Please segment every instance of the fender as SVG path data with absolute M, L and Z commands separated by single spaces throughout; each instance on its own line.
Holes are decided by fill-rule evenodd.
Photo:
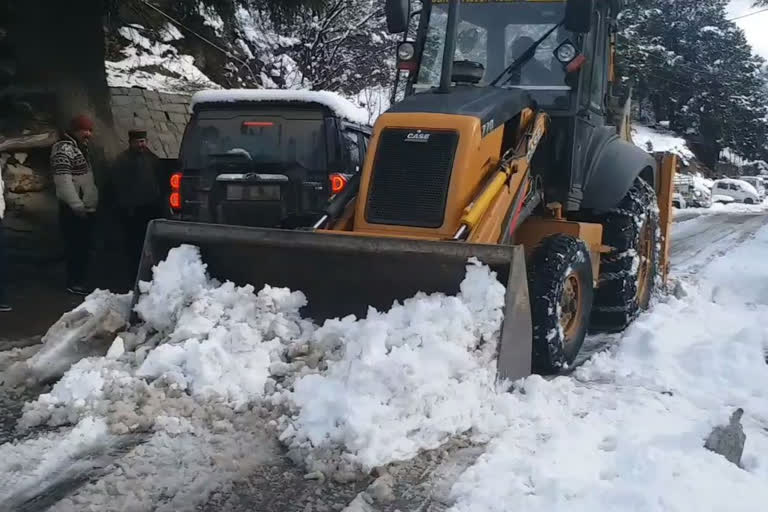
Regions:
M 638 175 L 647 181 L 651 186 L 655 187 L 657 171 L 657 164 L 654 158 L 640 148 L 622 139 L 615 132 L 606 137 L 601 137 L 595 142 L 583 186 L 583 198 L 581 204 L 581 209 L 608 210 L 615 208 L 629 191 Z

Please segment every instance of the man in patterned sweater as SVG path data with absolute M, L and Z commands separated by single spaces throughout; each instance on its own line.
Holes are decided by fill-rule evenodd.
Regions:
M 89 291 L 86 284 L 94 216 L 98 203 L 98 193 L 88 152 L 88 143 L 93 133 L 93 122 L 86 115 L 79 115 L 72 120 L 68 129 L 54 146 L 51 153 L 50 162 L 59 203 L 59 221 L 61 233 L 66 247 L 67 279 L 66 287 L 68 292 L 79 295 L 87 295 Z

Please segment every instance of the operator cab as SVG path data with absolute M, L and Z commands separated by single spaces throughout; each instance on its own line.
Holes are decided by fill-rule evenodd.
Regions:
M 565 15 L 566 4 L 562 2 L 488 2 L 460 3 L 454 59 L 454 67 L 461 62 L 470 62 L 484 69 L 477 86 L 489 86 L 511 64 L 543 37 L 531 58 L 497 84 L 505 88 L 525 89 L 542 108 L 569 108 L 573 84 L 569 83 L 566 66 L 576 55 L 570 50 L 578 36 L 559 25 Z M 422 49 L 419 66 L 411 81 L 412 93 L 425 92 L 439 86 L 446 38 L 449 4 L 447 0 L 425 1 L 420 20 L 422 36 L 415 46 Z M 564 47 L 559 56 L 568 59 L 564 62 L 558 59 L 558 48 L 569 43 L 571 48 Z

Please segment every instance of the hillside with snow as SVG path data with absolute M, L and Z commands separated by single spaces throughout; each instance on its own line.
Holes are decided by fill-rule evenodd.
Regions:
M 108 31 L 107 77 L 109 85 L 115 87 L 140 87 L 158 91 L 191 93 L 202 89 L 221 88 L 278 88 L 324 90 L 340 93 L 368 111 L 372 119 L 388 107 L 394 70 L 394 39 L 385 30 L 382 12 L 372 9 L 373 0 L 359 2 L 345 1 L 323 13 L 299 10 L 283 20 L 267 7 L 256 2 L 237 3 L 226 8 L 197 1 L 193 9 L 185 9 L 170 2 L 158 2 L 159 7 L 121 8 Z

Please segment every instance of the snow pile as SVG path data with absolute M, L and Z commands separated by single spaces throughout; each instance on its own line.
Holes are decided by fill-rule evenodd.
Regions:
M 423 449 L 437 448 L 449 437 L 473 429 L 488 431 L 497 420 L 493 405 L 495 393 L 495 355 L 505 300 L 505 288 L 487 268 L 476 263 L 469 266 L 459 296 L 419 295 L 383 314 L 371 310 L 365 320 L 356 321 L 352 318 L 328 322 L 312 338 L 312 347 L 322 347 L 326 353 L 328 370 L 320 374 L 311 374 L 297 380 L 293 391 L 286 394 L 296 410 L 280 439 L 304 454 L 309 471 L 366 471 L 393 461 L 410 459 Z
M 298 314 L 307 301 L 302 293 L 268 286 L 257 292 L 250 286 L 238 287 L 209 278 L 197 248 L 183 244 L 169 252 L 167 259 L 153 268 L 153 281 L 140 284 L 141 295 L 135 309 L 144 324 L 116 337 L 106 356 L 85 358 L 74 364 L 49 391 L 26 405 L 16 428 L 25 433 L 38 426 L 78 428 L 95 417 L 112 437 L 140 436 L 145 442 L 130 449 L 108 476 L 79 490 L 59 510 L 75 510 L 109 492 L 113 509 L 129 506 L 144 510 L 170 495 L 169 503 L 184 507 L 193 496 L 200 500 L 217 487 L 234 480 L 276 454 L 278 436 L 309 469 L 355 476 L 374 467 L 415 456 L 420 450 L 437 447 L 449 437 L 463 432 L 488 437 L 509 425 L 509 413 L 497 410 L 494 357 L 503 313 L 505 290 L 490 270 L 475 260 L 467 265 L 467 275 L 457 296 L 419 294 L 383 313 L 371 309 L 365 319 L 346 318 L 330 320 L 319 328 Z M 36 450 L 34 438 L 23 446 Z M 105 304 L 115 298 L 107 294 L 101 297 Z M 140 487 L 129 483 L 144 480 Z
M 202 103 L 235 102 L 303 102 L 316 103 L 328 108 L 337 115 L 354 123 L 367 124 L 369 119 L 369 114 L 366 110 L 359 107 L 340 95 L 327 91 L 289 90 L 230 89 L 232 90 L 208 90 L 195 93 L 191 99 L 192 106 Z
M 21 443 L 7 443 L 0 446 L 0 473 L 3 477 L 0 481 L 0 502 L 5 510 L 18 510 L 30 500 L 36 497 L 44 489 L 68 478 L 76 478 L 79 467 L 83 466 L 82 458 L 95 450 L 106 445 L 110 440 L 105 423 L 102 419 L 86 418 L 74 428 L 63 433 L 44 434 L 34 439 Z
M 688 146 L 684 139 L 671 133 L 664 133 L 643 125 L 633 124 L 632 129 L 632 139 L 635 144 L 648 152 L 669 152 L 677 155 L 685 161 L 692 160 L 695 156 Z
M 752 511 L 763 510 L 768 494 L 764 481 L 768 478 L 768 368 L 763 357 L 768 341 L 765 319 L 768 315 L 768 228 L 763 228 L 754 239 L 732 249 L 698 273 L 706 279 L 694 284 L 684 299 L 667 298 L 630 327 L 614 350 L 599 354 L 575 372 L 574 378 L 558 378 L 549 382 L 534 376 L 525 381 L 524 392 L 511 395 L 517 415 L 516 424 L 491 444 L 489 451 L 453 485 L 454 511 L 559 510 L 578 511 L 601 510 L 707 510 Z M 703 447 L 704 440 L 715 425 L 724 424 L 737 406 L 745 409 L 744 423 L 747 440 L 741 469 Z
M 196 90 L 204 88 L 215 88 L 219 87 L 195 66 L 194 57 L 179 53 L 178 49 L 168 43 L 181 39 L 183 35 L 172 25 L 166 25 L 160 32 L 160 39 L 165 42 L 153 42 L 142 33 L 147 29 L 140 25 L 122 26 L 117 33 L 129 44 L 120 51 L 126 57 L 120 61 L 105 61 L 108 83 L 112 87 L 139 87 L 152 90 L 172 92 Z

